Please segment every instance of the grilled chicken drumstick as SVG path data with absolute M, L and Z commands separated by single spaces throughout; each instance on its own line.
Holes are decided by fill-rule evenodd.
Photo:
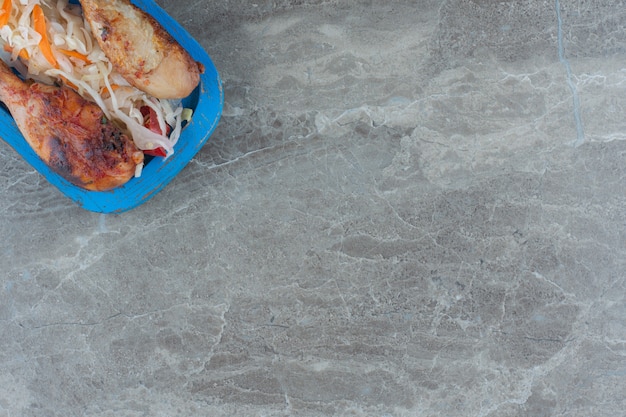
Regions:
M 58 87 L 32 82 L 26 82 L 17 77 L 7 65 L 0 60 L 0 100 L 5 103 L 26 140 L 43 161 L 54 171 L 75 185 L 90 190 L 102 191 L 122 185 L 134 176 L 137 165 L 143 161 L 143 153 L 135 146 L 134 142 L 112 123 L 107 120 L 100 108 L 66 87 Z
M 174 99 L 187 97 L 198 85 L 200 74 L 203 70 L 202 65 L 194 61 L 181 45 L 151 16 L 130 3 L 129 0 L 80 0 L 84 16 L 91 26 L 92 32 L 103 51 L 114 67 L 126 80 L 137 88 L 157 98 Z

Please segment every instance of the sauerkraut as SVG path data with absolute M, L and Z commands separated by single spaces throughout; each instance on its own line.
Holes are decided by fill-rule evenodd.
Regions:
M 23 77 L 50 84 L 63 84 L 72 88 L 85 98 L 94 101 L 103 111 L 108 119 L 119 122 L 128 132 L 138 147 L 148 153 L 152 150 L 163 150 L 166 157 L 170 156 L 181 133 L 183 106 L 178 102 L 154 98 L 132 86 L 116 72 L 94 38 L 89 25 L 83 17 L 80 5 L 63 0 L 0 0 L 0 43 L 2 58 Z M 147 117 L 156 117 L 159 125 L 148 121 Z

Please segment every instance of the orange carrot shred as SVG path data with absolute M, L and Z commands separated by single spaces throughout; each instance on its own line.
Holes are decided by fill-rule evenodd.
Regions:
M 109 93 L 109 89 L 105 86 L 103 86 L 100 91 L 100 94 L 104 95 Z M 115 84 L 111 84 L 111 90 L 114 91 L 118 90 L 120 87 L 119 85 Z
M 40 34 L 42 38 L 39 44 L 39 48 L 44 56 L 53 67 L 58 68 L 58 63 L 52 51 L 50 43 L 48 39 L 46 23 L 44 14 L 41 6 L 38 4 L 33 7 L 33 23 L 35 31 Z
M 69 57 L 75 58 L 80 60 L 88 64 L 92 63 L 91 62 L 86 55 L 80 53 L 72 50 L 58 49 L 58 51 Z
M 75 84 L 70 81 L 65 77 L 64 76 L 60 76 L 60 77 L 64 83 L 64 84 L 73 89 L 77 91 L 78 91 L 79 88 Z
M 26 49 L 21 49 L 18 55 L 19 55 L 22 59 L 27 60 L 30 58 Z M 7 44 L 4 45 L 4 50 L 7 52 L 11 53 L 13 52 L 13 48 Z
M 4 0 L 2 7 L 0 10 L 0 27 L 1 27 L 7 24 L 9 20 L 12 8 L 12 0 Z

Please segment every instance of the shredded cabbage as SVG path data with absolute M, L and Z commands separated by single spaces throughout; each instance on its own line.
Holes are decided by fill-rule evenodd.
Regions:
M 4 51 L 3 59 L 23 77 L 49 84 L 60 83 L 75 89 L 80 95 L 95 102 L 110 120 L 121 122 L 132 138 L 139 149 L 150 150 L 161 147 L 165 149 L 168 157 L 174 152 L 174 147 L 180 136 L 182 128 L 183 109 L 180 103 L 154 98 L 132 86 L 119 74 L 115 70 L 93 37 L 88 23 L 83 17 L 80 5 L 72 4 L 65 0 L 13 0 L 11 12 L 8 23 L 0 28 L 0 45 Z M 39 47 L 42 37 L 34 28 L 32 14 L 36 4 L 41 7 L 45 15 L 47 34 L 57 66 L 52 65 Z M 160 130 L 165 134 L 158 134 L 144 126 L 146 120 L 140 109 L 149 106 L 156 113 Z M 171 133 L 167 133 L 167 125 L 171 126 Z

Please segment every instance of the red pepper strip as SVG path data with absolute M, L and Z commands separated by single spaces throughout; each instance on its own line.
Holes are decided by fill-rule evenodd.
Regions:
M 154 149 L 148 150 L 143 150 L 143 153 L 146 155 L 160 157 L 165 157 L 167 156 L 167 152 L 163 147 L 159 147 Z
M 50 43 L 48 39 L 47 32 L 45 17 L 41 6 L 38 4 L 33 7 L 33 25 L 36 32 L 40 34 L 42 38 L 39 44 L 39 48 L 44 56 L 49 62 L 53 67 L 58 68 L 58 63 L 56 59 L 53 54 Z
M 144 117 L 144 126 L 155 133 L 161 135 L 163 134 L 159 125 L 158 119 L 155 111 L 151 107 L 147 106 L 141 106 L 140 111 Z M 145 155 L 161 157 L 167 157 L 167 151 L 163 147 L 159 147 L 151 150 L 145 150 L 143 151 Z M 169 125 L 166 125 L 167 134 L 169 135 L 170 128 Z
M 164 135 L 160 127 L 159 123 L 158 118 L 155 111 L 151 107 L 147 106 L 141 106 L 140 111 L 144 117 L 144 126 L 155 133 L 160 135 Z M 165 136 L 168 136 L 170 134 L 171 128 L 170 126 L 166 124 L 166 129 Z
M 12 0 L 4 0 L 2 7 L 0 10 L 0 27 L 1 27 L 7 24 L 9 20 L 12 8 Z

